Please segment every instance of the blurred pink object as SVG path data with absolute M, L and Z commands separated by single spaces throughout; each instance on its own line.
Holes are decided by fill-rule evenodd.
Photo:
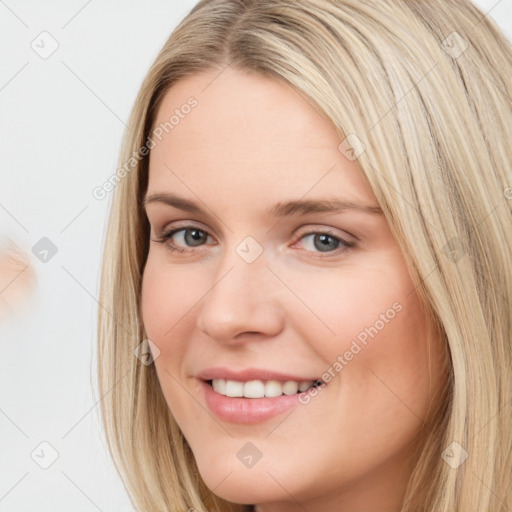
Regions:
M 26 252 L 22 250 L 11 240 L 8 240 L 0 245 L 0 320 L 12 316 L 17 316 L 17 313 L 29 298 L 35 287 L 36 281 L 36 274 L 33 266 Z

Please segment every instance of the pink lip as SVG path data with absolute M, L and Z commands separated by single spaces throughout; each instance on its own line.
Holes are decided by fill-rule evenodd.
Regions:
M 250 368 L 243 370 L 237 371 L 224 367 L 214 367 L 201 371 L 195 376 L 203 381 L 215 379 L 237 380 L 235 381 L 246 382 L 252 380 L 267 380 L 290 381 L 314 381 L 318 380 L 318 377 L 300 376 L 291 374 L 287 374 L 264 369 Z
M 299 397 L 307 392 L 291 395 L 282 395 L 278 397 L 252 398 L 233 398 L 222 395 L 214 391 L 211 385 L 206 382 L 201 380 L 200 385 L 203 389 L 205 401 L 209 409 L 220 419 L 228 422 L 244 424 L 251 424 L 263 422 L 284 412 L 299 404 Z M 295 379 L 286 379 L 289 380 L 297 380 Z

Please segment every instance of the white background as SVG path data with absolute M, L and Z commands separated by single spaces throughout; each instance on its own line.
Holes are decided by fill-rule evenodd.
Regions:
M 0 236 L 13 239 L 28 252 L 43 237 L 48 237 L 59 250 L 46 264 L 31 255 L 39 283 L 30 303 L 0 327 L 0 512 L 45 512 L 134 511 L 109 458 L 100 423 L 96 370 L 96 323 L 100 260 L 110 196 L 101 201 L 92 197 L 92 190 L 115 172 L 121 138 L 134 98 L 146 71 L 175 26 L 194 4 L 196 0 L 115 2 L 111 0 L 33 1 L 0 0 L 0 173 Z M 512 40 L 512 0 L 481 0 L 476 3 L 499 23 Z M 45 30 L 58 42 L 58 49 L 47 60 L 40 57 L 30 45 Z M 30 456 L 35 448 L 41 459 L 51 456 L 51 448 L 38 445 L 46 440 L 60 455 L 48 469 L 42 469 Z M 46 38 L 45 48 L 50 48 L 51 40 Z

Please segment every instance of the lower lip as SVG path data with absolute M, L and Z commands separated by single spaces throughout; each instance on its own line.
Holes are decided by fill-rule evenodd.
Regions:
M 228 397 L 214 391 L 211 385 L 204 381 L 200 381 L 203 388 L 206 403 L 210 410 L 220 419 L 228 422 L 246 424 L 251 424 L 263 422 L 284 412 L 301 403 L 298 398 L 307 392 L 290 395 L 282 395 L 278 397 L 252 398 Z

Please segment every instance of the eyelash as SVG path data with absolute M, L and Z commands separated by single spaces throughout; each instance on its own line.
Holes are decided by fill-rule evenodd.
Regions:
M 342 253 L 356 246 L 356 244 L 338 236 L 328 230 L 323 231 L 310 231 L 301 234 L 297 240 L 302 240 L 304 237 L 315 234 L 320 235 L 327 235 L 341 244 L 341 247 L 325 253 L 317 251 L 308 251 L 311 252 L 315 252 L 320 255 L 315 257 L 322 259 L 339 253 L 340 248 Z M 179 247 L 172 243 L 165 243 L 168 241 L 177 233 L 181 231 L 195 230 L 203 232 L 208 236 L 210 235 L 205 230 L 192 226 L 183 226 L 164 233 L 158 238 L 153 239 L 153 241 L 167 245 L 167 248 L 172 252 L 182 253 L 193 252 L 193 247 L 189 250 Z

